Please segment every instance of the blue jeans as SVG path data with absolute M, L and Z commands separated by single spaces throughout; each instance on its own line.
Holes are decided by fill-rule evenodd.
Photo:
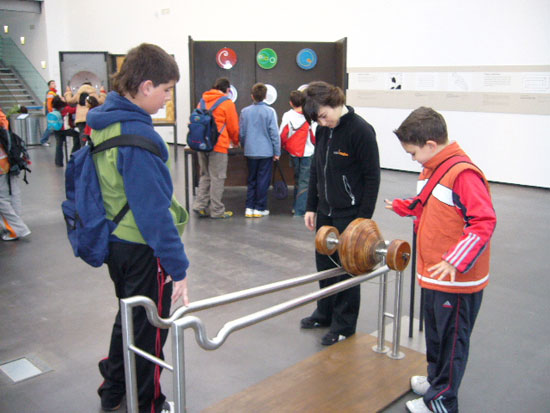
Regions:
M 248 173 L 247 186 L 246 208 L 248 208 L 262 211 L 267 209 L 267 201 L 272 172 L 273 161 L 272 157 L 257 159 L 247 158 Z
M 44 144 L 44 143 L 48 142 L 48 141 L 50 137 L 54 132 L 54 131 L 47 128 L 46 128 L 43 134 L 40 139 L 40 144 Z
M 294 178 L 295 182 L 294 189 L 294 199 L 293 208 L 295 216 L 301 216 L 305 215 L 306 209 L 307 197 L 311 164 L 312 157 L 297 157 L 291 156 L 292 165 L 294 169 Z

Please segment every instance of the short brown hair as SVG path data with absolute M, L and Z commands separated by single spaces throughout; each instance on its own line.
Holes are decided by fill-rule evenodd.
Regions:
M 167 83 L 171 81 L 178 81 L 180 77 L 179 70 L 175 59 L 158 46 L 152 44 L 142 43 L 142 44 L 130 50 L 124 60 L 119 71 L 112 77 L 113 85 L 113 89 L 121 95 L 128 93 L 133 97 L 137 94 L 140 84 L 150 79 L 155 87 L 163 83 Z
M 290 92 L 290 101 L 294 107 L 303 107 L 303 106 L 305 102 L 305 96 L 301 91 L 295 90 Z
M 253 98 L 255 102 L 261 102 L 266 99 L 267 91 L 267 87 L 262 83 L 258 83 L 254 84 L 251 91 Z
M 216 79 L 216 80 L 211 88 L 222 91 L 223 93 L 227 93 L 227 91 L 230 87 L 230 82 L 227 78 L 224 77 Z
M 304 113 L 306 117 L 314 121 L 317 121 L 318 112 L 321 106 L 328 106 L 332 108 L 336 108 L 344 105 L 346 101 L 345 95 L 341 88 L 335 86 L 323 81 L 315 81 L 310 83 L 309 83 L 305 91 L 305 98 Z
M 415 145 L 421 147 L 425 145 L 428 140 L 434 141 L 438 144 L 444 144 L 448 142 L 447 127 L 443 116 L 431 108 L 425 107 L 419 107 L 410 114 L 394 132 L 398 138 L 402 143 Z

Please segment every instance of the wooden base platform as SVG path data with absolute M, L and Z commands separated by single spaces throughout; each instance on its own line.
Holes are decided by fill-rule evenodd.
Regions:
M 356 412 L 367 413 L 380 411 L 405 394 L 410 390 L 410 377 L 426 371 L 426 362 L 424 354 L 401 347 L 401 352 L 405 353 L 405 358 L 396 361 L 383 354 L 375 353 L 371 348 L 376 345 L 376 337 L 369 335 L 356 335 L 326 349 L 291 367 L 239 393 L 229 397 L 204 410 L 205 413 L 237 412 L 272 413 L 291 413 Z

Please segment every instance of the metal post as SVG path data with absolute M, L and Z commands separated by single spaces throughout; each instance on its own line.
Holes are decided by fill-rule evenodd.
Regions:
M 402 304 L 402 300 L 403 274 L 400 270 L 396 274 L 395 292 L 394 301 L 393 333 L 392 344 L 392 352 L 387 354 L 389 358 L 396 359 L 401 359 L 405 357 L 404 353 L 399 351 L 400 345 L 401 323 Z
M 184 339 L 184 331 L 182 327 L 176 323 L 173 324 L 172 339 L 172 346 L 173 372 L 174 376 L 173 381 L 173 393 L 175 405 L 175 413 L 186 413 L 186 400 L 185 377 Z
M 377 345 L 373 347 L 373 351 L 380 353 L 386 353 L 389 349 L 385 344 L 385 326 L 384 324 L 386 308 L 387 282 L 387 271 L 380 276 L 381 282 L 379 286 L 379 298 L 378 321 L 378 336 Z M 382 264 L 385 265 L 385 258 L 383 258 Z
M 412 251 L 411 270 L 411 274 L 410 297 L 409 320 L 409 337 L 412 338 L 413 336 L 413 326 L 414 316 L 415 298 L 416 276 L 416 234 L 414 230 L 414 223 L 413 225 Z
M 131 299 L 121 299 L 121 315 L 123 338 L 123 353 L 125 373 L 125 379 L 127 406 L 127 413 L 138 413 L 138 407 L 137 380 L 136 375 L 135 356 L 134 352 L 130 350 L 130 346 L 134 346 L 134 328 L 132 315 L 133 311 L 132 303 L 126 301 Z

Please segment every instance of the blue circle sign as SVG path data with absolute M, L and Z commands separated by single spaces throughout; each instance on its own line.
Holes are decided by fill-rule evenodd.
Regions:
M 317 63 L 317 55 L 313 49 L 306 48 L 299 51 L 296 58 L 297 65 L 301 68 L 305 70 L 309 70 L 315 67 Z

